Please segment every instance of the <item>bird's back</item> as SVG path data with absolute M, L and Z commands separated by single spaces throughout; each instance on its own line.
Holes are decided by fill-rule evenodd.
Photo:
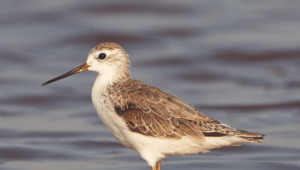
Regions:
M 114 105 L 115 110 L 118 116 L 122 117 L 125 121 L 130 131 L 144 135 L 163 139 L 164 138 L 180 139 L 183 137 L 188 137 L 201 144 L 205 142 L 208 138 L 225 137 L 227 138 L 233 136 L 237 137 L 241 140 L 227 145 L 237 145 L 237 143 L 242 143 L 251 142 L 262 143 L 261 139 L 263 139 L 264 135 L 260 134 L 236 129 L 210 118 L 196 109 L 191 105 L 177 97 L 169 93 L 140 81 L 131 79 L 126 81 L 113 84 L 108 90 Z

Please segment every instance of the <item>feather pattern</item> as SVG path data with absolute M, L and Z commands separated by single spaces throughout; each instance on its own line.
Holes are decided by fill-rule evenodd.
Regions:
M 127 125 L 131 131 L 148 136 L 164 138 L 170 138 L 179 139 L 184 136 L 188 136 L 196 141 L 201 143 L 205 142 L 206 137 L 219 137 L 227 135 L 232 136 L 237 136 L 249 141 L 250 142 L 263 143 L 259 140 L 265 135 L 236 129 L 210 118 L 203 113 L 199 111 L 189 104 L 175 96 L 162 90 L 137 80 L 128 79 L 127 81 L 115 83 L 108 88 L 109 95 L 112 101 L 114 101 L 114 109 L 119 116 L 125 119 Z

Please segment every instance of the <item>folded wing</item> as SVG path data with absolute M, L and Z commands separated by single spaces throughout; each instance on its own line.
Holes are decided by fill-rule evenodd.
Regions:
M 170 138 L 179 139 L 184 136 L 188 136 L 201 143 L 205 141 L 206 137 L 218 137 L 227 135 L 238 136 L 252 142 L 261 143 L 260 139 L 265 136 L 260 134 L 239 130 L 232 128 L 215 120 L 210 118 L 186 102 L 171 94 L 142 82 L 135 80 L 129 80 L 120 84 L 115 84 L 112 89 L 118 89 L 110 92 L 111 97 L 115 97 L 118 101 L 115 105 L 116 114 L 124 118 L 130 130 L 134 132 L 149 136 L 165 138 Z

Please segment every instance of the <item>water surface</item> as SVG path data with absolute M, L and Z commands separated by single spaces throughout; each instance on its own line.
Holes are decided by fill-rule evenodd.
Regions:
M 0 4 L 0 70 L 1 95 L 0 100 L 0 170 L 42 170 L 62 169 L 66 170 L 131 169 L 151 169 L 135 150 L 128 149 L 117 142 L 99 119 L 91 102 L 90 93 L 97 73 L 84 72 L 44 87 L 41 84 L 84 63 L 90 49 L 99 43 L 109 41 L 119 43 L 130 56 L 132 68 L 131 72 L 134 79 L 139 79 L 169 92 L 189 102 L 209 116 L 234 127 L 267 135 L 264 144 L 245 144 L 239 147 L 231 147 L 216 149 L 206 154 L 179 156 L 171 156 L 163 161 L 162 168 L 166 170 L 183 169 L 234 169 L 293 170 L 300 169 L 300 77 L 300 39 L 299 35 L 300 25 L 300 5 L 297 0 L 283 1 L 204 1 L 138 1 L 87 1 L 62 0 L 58 1 L 34 0 L 3 0 Z

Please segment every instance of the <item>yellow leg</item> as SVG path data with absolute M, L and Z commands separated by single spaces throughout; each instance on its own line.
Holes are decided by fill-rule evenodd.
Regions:
M 151 168 L 151 170 L 161 170 L 161 161 L 160 161 L 156 163 L 156 167 L 150 166 Z
M 156 166 L 156 170 L 161 170 L 161 161 L 157 162 Z

